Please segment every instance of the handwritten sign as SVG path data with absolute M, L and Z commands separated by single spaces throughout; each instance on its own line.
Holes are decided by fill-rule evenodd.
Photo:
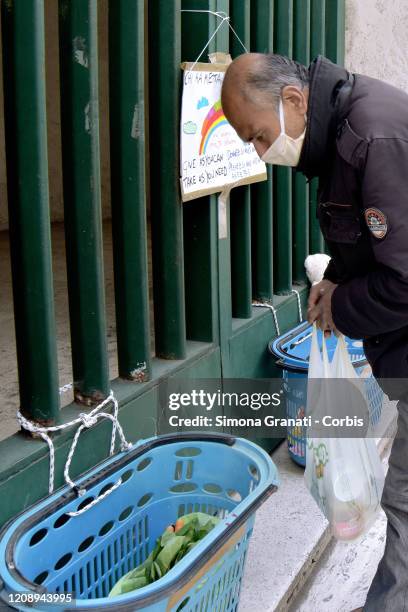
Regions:
M 265 165 L 258 156 L 252 144 L 243 142 L 225 117 L 221 105 L 221 87 L 227 66 L 219 64 L 198 63 L 194 64 L 182 64 L 183 72 L 183 89 L 181 119 L 181 184 L 182 200 L 187 201 L 201 196 L 219 192 L 229 187 L 266 180 L 266 170 Z

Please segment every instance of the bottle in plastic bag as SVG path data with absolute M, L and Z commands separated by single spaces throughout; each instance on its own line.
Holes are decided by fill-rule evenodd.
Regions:
M 378 513 L 384 480 L 384 475 L 374 438 L 327 438 L 310 436 L 307 441 L 305 478 L 306 484 L 315 500 L 330 523 L 333 534 L 339 540 L 352 540 L 362 535 L 372 523 Z M 324 384 L 324 379 L 333 378 L 358 378 L 347 351 L 344 339 L 340 337 L 333 362 L 329 362 L 324 339 L 322 355 L 318 346 L 317 331 L 314 326 L 310 359 L 309 378 L 321 378 L 323 383 L 314 385 L 314 394 L 308 394 L 307 415 L 321 418 L 327 408 L 328 402 L 344 401 L 344 398 L 333 397 L 330 384 Z M 309 404 L 312 396 L 313 405 Z
M 331 524 L 334 536 L 340 540 L 351 540 L 360 536 L 366 530 L 366 514 L 370 507 L 371 499 L 369 489 L 366 485 L 362 476 L 362 472 L 357 469 L 345 471 L 341 464 L 336 466 L 336 459 L 333 474 L 333 503 Z

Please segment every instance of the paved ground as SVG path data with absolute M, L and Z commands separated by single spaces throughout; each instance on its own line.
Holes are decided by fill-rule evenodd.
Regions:
M 272 458 L 278 469 L 281 482 L 277 492 L 266 501 L 257 512 L 255 526 L 249 547 L 240 600 L 239 612 L 272 612 L 279 609 L 286 609 L 282 605 L 298 580 L 301 579 L 303 569 L 317 553 L 320 546 L 329 540 L 325 533 L 328 524 L 305 486 L 303 476 L 304 470 L 290 459 L 285 442 L 272 454 Z
M 304 484 L 303 470 L 289 458 L 285 442 L 272 453 L 272 458 L 278 469 L 281 480 L 280 487 L 257 512 L 255 525 L 249 548 L 243 580 L 239 612 L 349 612 L 362 604 L 383 551 L 385 528 L 385 517 L 382 512 L 369 532 L 359 540 L 349 543 L 337 543 L 333 540 L 326 520 L 318 508 Z M 395 426 L 395 403 L 386 401 L 378 428 L 382 435 L 376 439 L 386 470 L 392 432 Z
M 348 612 L 363 605 L 368 589 L 376 570 L 379 561 L 382 555 L 385 542 L 385 536 L 386 520 L 382 511 L 376 522 L 368 533 L 358 543 L 350 544 L 337 542 L 330 545 L 319 562 L 318 569 L 300 596 L 289 609 L 292 612 Z
M 375 523 L 365 536 L 353 543 L 332 542 L 328 547 L 318 563 L 315 571 L 303 589 L 300 595 L 290 608 L 288 612 L 349 612 L 363 605 L 369 587 L 384 549 L 385 541 L 386 521 L 385 514 L 381 511 Z M 387 467 L 387 457 L 384 461 L 384 467 Z

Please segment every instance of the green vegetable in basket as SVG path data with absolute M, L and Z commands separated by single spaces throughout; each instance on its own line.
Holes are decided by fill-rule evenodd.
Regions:
M 123 576 L 114 586 L 110 592 L 109 598 L 141 588 L 161 578 L 201 540 L 210 532 L 220 519 L 202 512 L 195 512 L 180 517 L 174 525 L 170 525 L 157 540 L 154 549 L 143 563 Z

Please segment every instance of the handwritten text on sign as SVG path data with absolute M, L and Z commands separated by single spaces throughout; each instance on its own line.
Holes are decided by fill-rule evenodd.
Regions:
M 221 89 L 226 67 L 220 65 L 196 64 L 193 70 L 186 69 L 184 73 L 181 125 L 181 188 L 184 201 L 207 194 L 218 192 L 229 186 L 265 180 L 266 176 L 265 164 L 259 158 L 252 144 L 244 143 L 226 119 L 221 106 Z

